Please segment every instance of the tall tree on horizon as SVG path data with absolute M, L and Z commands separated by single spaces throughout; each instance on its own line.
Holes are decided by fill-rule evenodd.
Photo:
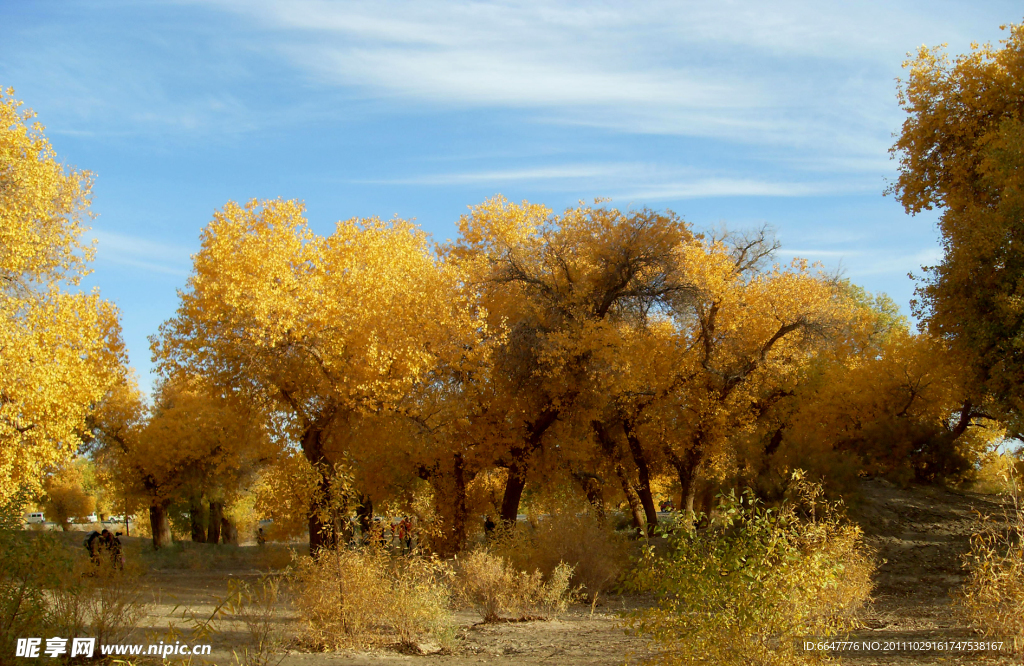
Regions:
M 968 395 L 958 410 L 966 425 L 996 415 L 1006 420 L 1012 436 L 1021 436 L 1024 425 L 1024 190 L 1024 25 L 1009 25 L 1000 49 L 989 44 L 973 45 L 971 52 L 949 59 L 941 47 L 921 48 L 914 59 L 904 64 L 910 73 L 899 89 L 899 102 L 908 115 L 891 153 L 900 160 L 900 176 L 889 190 L 911 215 L 937 207 L 942 210 L 939 225 L 944 256 L 938 265 L 926 267 L 913 307 L 932 335 L 942 338 L 973 374 Z

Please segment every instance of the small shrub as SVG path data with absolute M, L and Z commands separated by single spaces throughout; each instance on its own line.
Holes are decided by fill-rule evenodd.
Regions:
M 303 641 L 319 648 L 333 649 L 395 642 L 412 645 L 428 637 L 444 645 L 453 637 L 450 607 L 452 569 L 440 561 L 423 557 L 393 558 L 380 548 L 348 549 L 340 547 L 334 550 L 321 550 L 317 559 L 306 557 L 299 559 L 293 579 L 295 592 L 294 603 L 304 625 Z
M 965 557 L 965 563 L 970 573 L 967 582 L 955 595 L 961 612 L 970 625 L 988 637 L 1000 637 L 1010 641 L 1014 652 L 1024 649 L 1024 510 L 1020 503 L 1020 486 L 1015 474 L 1008 472 L 1005 478 L 1015 508 L 1005 527 L 999 528 L 990 523 L 987 528 L 972 536 L 971 549 Z
M 545 613 L 565 612 L 574 595 L 571 587 L 572 567 L 563 563 L 558 564 L 546 582 L 539 570 L 528 573 L 515 567 L 505 558 L 482 549 L 471 552 L 460 564 L 458 587 L 461 599 L 480 612 L 484 622 L 495 622 L 504 619 L 519 619 L 538 612 Z
M 525 525 L 498 534 L 492 539 L 491 552 L 504 557 L 516 568 L 522 571 L 539 571 L 548 580 L 561 564 L 568 565 L 572 571 L 571 584 L 592 601 L 616 583 L 629 564 L 629 539 L 601 523 L 588 512 L 575 512 L 570 509 L 566 511 L 553 513 L 539 520 L 536 527 Z
M 971 490 L 986 494 L 1014 496 L 1017 491 L 1015 484 L 1020 476 L 1024 471 L 1024 452 L 1008 453 L 989 452 L 982 457 L 972 479 L 968 486 Z
M 660 594 L 659 608 L 637 612 L 628 622 L 633 631 L 653 638 L 662 648 L 653 661 L 660 664 L 788 664 L 811 663 L 825 658 L 818 653 L 804 652 L 798 641 L 804 637 L 832 637 L 855 627 L 855 614 L 869 596 L 873 565 L 862 544 L 860 529 L 842 520 L 836 506 L 817 502 L 818 492 L 813 492 L 809 502 L 786 502 L 777 509 L 765 508 L 749 491 L 738 498 L 734 493 L 720 499 L 717 518 L 705 529 L 680 529 L 670 539 L 671 551 L 662 557 L 648 549 L 630 582 L 639 589 Z

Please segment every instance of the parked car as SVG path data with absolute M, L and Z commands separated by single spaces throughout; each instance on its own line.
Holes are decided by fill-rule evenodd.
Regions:
M 30 524 L 35 523 L 45 523 L 45 517 L 43 512 L 29 512 L 31 513 L 26 513 L 24 518 L 25 522 Z

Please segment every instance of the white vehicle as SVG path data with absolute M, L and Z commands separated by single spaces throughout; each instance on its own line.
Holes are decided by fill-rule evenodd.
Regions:
M 25 515 L 25 522 L 31 524 L 35 523 L 38 524 L 45 523 L 45 517 L 43 512 L 31 512 L 26 514 Z

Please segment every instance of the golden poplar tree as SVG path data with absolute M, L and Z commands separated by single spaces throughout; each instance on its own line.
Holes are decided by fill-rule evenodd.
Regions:
M 967 416 L 984 413 L 978 404 L 990 395 L 1005 412 L 1016 432 L 1024 403 L 1021 390 L 1024 382 L 1024 227 L 1020 224 L 1024 203 L 1024 104 L 1021 91 L 1024 78 L 1024 25 L 1011 25 L 1001 48 L 974 44 L 971 52 L 949 59 L 941 48 L 921 48 L 914 59 L 905 64 L 910 73 L 899 89 L 899 102 L 908 115 L 892 153 L 900 161 L 900 177 L 890 190 L 911 214 L 936 207 L 942 210 L 939 225 L 944 254 L 940 264 L 926 268 L 926 276 L 919 290 L 918 312 L 933 335 L 945 339 L 963 364 L 974 371 L 972 389 L 962 407 Z
M 69 531 L 71 518 L 85 518 L 96 509 L 96 499 L 87 492 L 82 468 L 74 464 L 67 464 L 48 475 L 43 485 L 45 493 L 43 507 L 47 517 L 61 526 L 62 530 Z
M 688 287 L 673 304 L 674 338 L 673 373 L 665 379 L 669 386 L 652 410 L 650 432 L 678 477 L 684 508 L 693 511 L 703 482 L 706 492 L 699 508 L 706 508 L 714 492 L 714 480 L 731 477 L 737 465 L 737 437 L 754 431 L 770 405 L 793 392 L 801 371 L 844 325 L 850 315 L 834 278 L 808 269 L 806 262 L 795 260 L 791 266 L 764 266 L 776 247 L 764 233 L 744 238 L 696 240 L 677 249 L 678 268 Z
M 630 320 L 642 319 L 681 287 L 674 281 L 673 248 L 692 235 L 686 224 L 674 214 L 644 210 L 624 212 L 615 209 L 582 205 L 557 215 L 542 205 L 514 204 L 498 196 L 478 206 L 460 220 L 460 237 L 446 253 L 466 274 L 493 329 L 506 328 L 505 336 L 493 352 L 493 373 L 489 381 L 486 407 L 477 415 L 475 432 L 487 442 L 496 465 L 508 471 L 499 514 L 507 522 L 515 521 L 523 491 L 539 455 L 551 464 L 567 464 L 581 474 L 586 454 L 579 450 L 604 429 L 603 418 L 609 390 L 620 377 Z
M 234 396 L 219 393 L 199 378 L 180 375 L 162 380 L 157 386 L 150 406 L 144 403 L 134 382 L 126 381 L 109 394 L 96 413 L 94 433 L 100 445 L 95 450 L 108 481 L 124 499 L 147 507 L 155 548 L 169 544 L 171 538 L 168 509 L 174 501 L 188 501 L 205 494 L 212 507 L 209 535 L 220 535 L 223 500 L 242 486 L 255 481 L 259 470 L 277 454 L 277 446 L 265 429 L 265 420 L 258 408 Z M 206 541 L 206 534 L 201 538 L 193 531 L 194 540 Z M 201 508 L 193 504 L 190 508 L 194 514 Z
M 80 241 L 89 204 L 90 174 L 60 164 L 39 126 L 9 91 L 0 92 L 0 498 L 8 498 L 21 488 L 39 490 L 45 468 L 63 465 L 78 450 L 92 405 L 98 402 L 123 372 L 124 355 L 116 309 L 97 294 L 74 291 L 94 251 Z
M 308 228 L 299 202 L 277 200 L 226 205 L 202 233 L 202 244 L 176 316 L 161 327 L 161 335 L 153 341 L 155 357 L 168 375 L 183 371 L 202 376 L 213 385 L 238 392 L 258 402 L 274 406 L 284 435 L 299 443 L 307 460 L 323 474 L 320 497 L 332 497 L 330 468 L 344 461 L 350 424 L 364 415 L 403 414 L 416 409 L 415 393 L 444 355 L 456 362 L 480 328 L 473 315 L 455 299 L 454 276 L 440 268 L 425 235 L 408 222 L 373 219 L 339 222 L 330 237 L 317 236 Z M 335 543 L 339 515 L 327 515 L 318 505 L 310 513 L 310 540 L 312 549 Z

